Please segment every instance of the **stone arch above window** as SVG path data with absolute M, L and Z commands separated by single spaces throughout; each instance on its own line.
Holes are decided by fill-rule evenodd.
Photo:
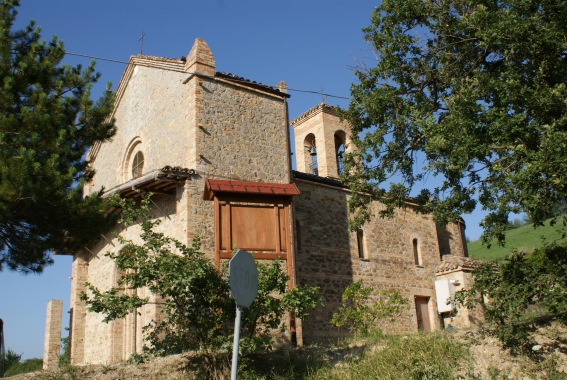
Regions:
M 125 181 L 138 177 L 142 175 L 144 171 L 144 166 L 145 158 L 142 149 L 142 142 L 139 137 L 135 137 L 128 145 L 123 160 L 121 167 L 122 171 L 122 179 Z
M 304 153 L 307 158 L 305 161 L 308 165 L 309 170 L 308 171 L 312 174 L 318 175 L 318 165 L 317 156 L 316 139 L 314 133 L 309 133 L 304 140 Z

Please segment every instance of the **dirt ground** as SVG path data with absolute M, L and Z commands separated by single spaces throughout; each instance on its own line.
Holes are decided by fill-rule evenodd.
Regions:
M 541 330 L 536 337 L 537 345 L 533 346 L 529 356 L 514 356 L 507 350 L 503 349 L 500 343 L 496 338 L 482 335 L 478 331 L 470 330 L 454 331 L 454 337 L 470 347 L 470 357 L 467 368 L 460 368 L 459 373 L 461 379 L 567 379 L 567 328 L 555 325 Z M 154 359 L 147 363 L 141 364 L 133 364 L 123 363 L 108 365 L 95 365 L 72 367 L 65 372 L 55 371 L 46 371 L 10 377 L 14 380 L 29 380 L 33 379 L 48 380 L 71 379 L 90 380 L 162 380 L 192 379 L 203 378 L 203 375 L 197 375 L 189 368 L 194 367 L 196 358 L 188 355 L 174 355 L 166 357 Z M 333 364 L 338 365 L 346 358 L 352 358 L 357 356 L 361 343 L 350 346 L 351 352 L 329 348 L 327 352 L 320 352 L 321 356 Z M 369 349 L 381 349 L 377 346 Z M 555 374 L 553 378 L 550 373 Z
M 556 379 L 567 379 L 567 330 L 565 326 L 554 325 L 542 329 L 535 337 L 537 342 L 531 348 L 531 352 L 526 356 L 513 356 L 509 350 L 503 349 L 501 344 L 497 338 L 483 335 L 476 331 L 463 331 L 458 333 L 461 340 L 470 347 L 470 357 L 472 368 L 461 370 L 462 375 L 476 374 L 482 379 L 548 379 L 551 373 L 558 372 Z

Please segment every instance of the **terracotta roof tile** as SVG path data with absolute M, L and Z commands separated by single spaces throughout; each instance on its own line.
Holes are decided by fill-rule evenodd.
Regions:
M 291 96 L 286 93 L 275 87 L 267 85 L 229 73 L 223 72 L 216 72 L 215 75 L 217 77 L 243 84 L 248 86 L 266 91 L 288 98 Z
M 212 200 L 215 193 L 228 193 L 251 194 L 273 195 L 284 196 L 292 196 L 299 195 L 299 191 L 294 184 L 281 184 L 275 183 L 253 182 L 223 180 L 207 179 L 205 185 L 204 200 Z
M 340 180 L 336 178 L 327 177 L 323 177 L 316 175 L 297 171 L 293 170 L 293 178 L 295 179 L 306 180 L 310 181 L 324 184 L 336 187 L 347 188 L 346 186 L 342 184 Z

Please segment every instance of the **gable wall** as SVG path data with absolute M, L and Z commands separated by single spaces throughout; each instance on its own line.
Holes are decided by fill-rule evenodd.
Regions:
M 128 69 L 123 80 L 127 83 L 115 111 L 117 133 L 111 141 L 101 145 L 93 164 L 96 173 L 86 194 L 104 187 L 107 191 L 131 179 L 131 159 L 128 154 L 133 142 L 140 142 L 133 152 L 140 149 L 144 156 L 143 174 L 162 168 L 167 165 L 189 167 L 195 156 L 194 95 L 182 82 L 188 75 L 178 71 L 170 64 L 166 69 L 136 65 Z M 107 252 L 117 252 L 122 247 L 108 232 L 80 255 L 76 255 L 75 260 L 84 264 L 74 266 L 71 307 L 73 311 L 72 320 L 73 330 L 71 346 L 73 363 L 108 363 L 128 359 L 135 349 L 143 347 L 142 329 L 156 314 L 155 304 L 140 309 L 141 315 L 107 323 L 102 323 L 103 315 L 86 311 L 84 305 L 78 298 L 78 293 L 85 289 L 82 283 L 86 280 L 103 292 L 114 285 L 119 275 L 112 260 L 105 256 Z M 182 241 L 187 242 L 187 219 L 188 209 L 186 185 L 179 184 L 175 196 L 154 195 L 154 216 L 162 220 L 159 229 Z M 139 239 L 139 228 L 131 227 L 121 232 L 126 238 Z
M 144 157 L 144 174 L 167 165 L 187 167 L 196 153 L 192 137 L 194 133 L 194 125 L 192 121 L 192 95 L 189 88 L 182 83 L 187 74 L 174 71 L 136 65 L 133 69 L 125 90 L 115 112 L 117 131 L 112 141 L 101 146 L 93 165 L 96 173 L 90 188 L 95 191 L 103 187 L 108 190 L 131 179 L 131 163 L 127 161 L 127 149 L 135 139 L 139 139 Z

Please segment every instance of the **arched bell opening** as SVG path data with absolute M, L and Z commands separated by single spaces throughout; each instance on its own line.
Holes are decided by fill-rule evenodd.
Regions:
M 318 165 L 317 156 L 316 139 L 314 134 L 310 133 L 305 137 L 304 142 L 304 149 L 305 147 L 304 153 L 306 157 L 305 162 L 310 162 L 309 167 L 309 171 L 311 174 L 318 175 Z
M 337 171 L 338 177 L 343 173 L 343 169 L 344 163 L 343 159 L 346 147 L 346 133 L 341 130 L 335 132 L 334 136 L 335 154 L 336 163 Z

